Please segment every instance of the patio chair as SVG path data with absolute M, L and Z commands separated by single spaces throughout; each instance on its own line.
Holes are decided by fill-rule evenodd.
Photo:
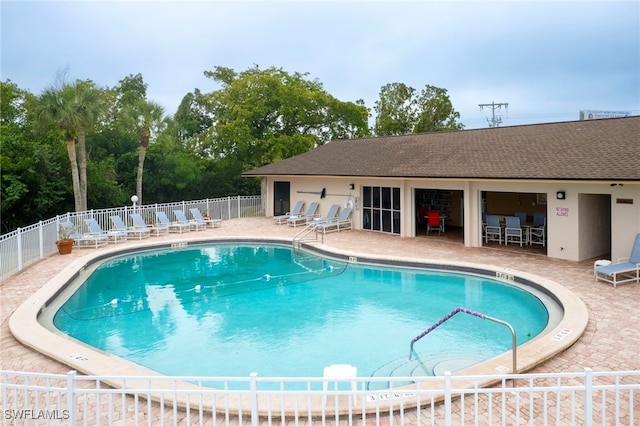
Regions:
M 319 202 L 312 202 L 309 207 L 305 214 L 300 215 L 296 216 L 292 216 L 286 221 L 289 226 L 295 227 L 299 225 L 305 225 L 310 220 L 317 217 L 317 211 L 319 206 Z
M 315 228 L 316 232 L 324 233 L 335 232 L 339 232 L 345 230 L 352 229 L 352 222 L 350 218 L 353 208 L 348 207 L 343 209 L 337 219 L 322 223 L 317 224 Z
M 417 219 L 417 224 L 420 225 L 424 225 L 428 223 L 428 214 L 429 208 L 424 206 L 422 206 L 418 208 Z
M 117 230 L 126 232 L 128 237 L 136 237 L 139 239 L 148 238 L 150 235 L 150 230 L 143 221 L 142 226 L 128 227 L 124 222 L 121 217 L 117 215 L 109 216 L 113 226 L 112 230 Z
M 546 214 L 542 213 L 534 213 L 532 225 L 529 230 L 528 240 L 530 245 L 537 244 L 542 245 L 544 248 L 546 245 Z
M 107 236 L 108 241 L 115 243 L 122 242 L 126 241 L 128 235 L 126 231 L 116 230 L 117 229 L 106 231 L 104 231 L 96 219 L 92 218 L 85 219 L 85 223 L 89 229 L 89 234 L 95 236 Z
M 296 203 L 294 209 L 290 212 L 288 212 L 283 215 L 278 215 L 273 217 L 274 223 L 278 225 L 285 224 L 290 217 L 296 216 L 296 217 L 304 214 L 304 206 L 305 202 L 301 200 Z
M 601 280 L 613 284 L 614 287 L 621 283 L 632 282 L 640 282 L 640 234 L 637 234 L 634 241 L 629 257 L 627 258 L 618 259 L 618 263 L 612 263 L 607 265 L 596 267 L 594 271 L 596 275 L 596 281 Z
M 106 245 L 108 242 L 108 236 L 102 234 L 82 233 L 77 230 L 72 222 L 68 221 L 61 221 L 59 225 L 66 238 L 71 239 L 74 241 L 73 245 L 77 247 L 92 247 L 97 248 L 102 245 Z
M 187 223 L 186 224 L 178 222 L 171 222 L 165 213 L 161 211 L 157 211 L 156 216 L 161 226 L 166 226 L 169 233 L 176 233 L 189 232 L 191 229 L 191 225 Z
M 487 214 L 486 217 L 486 224 L 484 227 L 485 245 L 489 241 L 498 241 L 500 245 L 502 242 L 502 228 L 500 224 L 500 220 L 499 216 Z
M 215 228 L 216 224 L 221 226 L 223 220 L 219 219 L 205 218 L 201 213 L 199 209 L 195 208 L 191 208 L 190 211 L 194 221 L 197 223 L 202 223 L 206 226 L 210 226 L 211 228 Z
M 338 216 L 338 212 L 340 208 L 339 204 L 335 204 L 330 207 L 329 211 L 326 216 L 321 218 L 317 217 L 308 219 L 306 224 L 315 226 L 319 224 L 325 223 L 336 220 Z
M 504 240 L 506 245 L 511 242 L 519 243 L 521 248 L 524 242 L 526 244 L 525 230 L 522 228 L 520 218 L 515 216 L 506 216 L 505 219 Z
M 438 211 L 431 211 L 431 210 L 427 212 L 427 235 L 432 231 L 437 230 L 439 235 L 444 231 L 444 220 Z
M 144 220 L 140 214 L 136 213 L 133 213 L 130 215 L 133 222 L 135 228 L 143 229 L 145 228 L 149 230 L 149 234 L 152 235 L 158 236 L 162 233 L 168 232 L 168 226 L 156 225 L 148 225 Z
M 176 216 L 177 222 L 184 225 L 185 224 L 195 230 L 198 231 L 206 228 L 206 223 L 203 222 L 191 221 L 188 220 L 185 214 L 182 210 L 174 210 L 174 215 Z

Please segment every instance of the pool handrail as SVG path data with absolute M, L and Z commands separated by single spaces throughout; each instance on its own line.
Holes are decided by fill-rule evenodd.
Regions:
M 513 374 L 517 374 L 517 360 L 516 349 L 517 345 L 516 338 L 516 332 L 510 324 L 506 322 L 463 307 L 458 307 L 440 320 L 411 340 L 409 355 L 409 361 L 412 357 L 414 343 L 421 339 L 459 312 L 465 313 L 474 316 L 501 324 L 509 328 L 512 336 L 512 352 Z

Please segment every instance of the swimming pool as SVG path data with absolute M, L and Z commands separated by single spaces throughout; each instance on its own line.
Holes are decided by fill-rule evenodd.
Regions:
M 77 283 L 67 286 L 53 320 L 56 327 L 75 339 L 167 375 L 246 376 L 255 371 L 262 376 L 319 376 L 326 365 L 341 363 L 356 365 L 359 376 L 403 376 L 440 374 L 461 369 L 503 353 L 511 348 L 511 336 L 505 327 L 471 316 L 457 315 L 415 345 L 417 357 L 408 361 L 410 340 L 460 306 L 509 322 L 515 328 L 519 345 L 533 339 L 549 325 L 549 312 L 539 297 L 519 287 L 478 275 L 425 270 L 421 268 L 372 265 L 293 251 L 290 246 L 274 244 L 216 243 L 147 251 L 119 256 L 107 260 Z

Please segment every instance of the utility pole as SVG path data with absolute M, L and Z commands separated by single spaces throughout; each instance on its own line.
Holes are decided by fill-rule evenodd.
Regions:
M 479 104 L 481 111 L 485 107 L 491 107 L 492 113 L 492 119 L 487 119 L 490 128 L 498 127 L 502 122 L 502 118 L 499 116 L 496 117 L 496 109 L 499 110 L 503 107 L 506 109 L 508 108 L 508 103 L 497 103 L 493 102 L 490 104 Z

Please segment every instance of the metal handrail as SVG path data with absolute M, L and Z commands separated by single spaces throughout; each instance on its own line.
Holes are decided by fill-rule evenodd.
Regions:
M 306 227 L 296 234 L 292 240 L 292 247 L 295 249 L 299 249 L 302 242 L 306 236 L 310 233 L 315 230 L 316 226 L 316 224 L 312 223 L 306 225 Z M 315 241 L 317 241 L 317 236 L 316 234 Z
M 414 343 L 421 339 L 459 312 L 465 313 L 474 316 L 501 324 L 509 328 L 512 336 L 512 352 L 513 374 L 517 374 L 517 360 L 516 349 L 517 345 L 516 338 L 516 332 L 510 324 L 506 322 L 462 307 L 458 307 L 433 325 L 411 340 L 409 356 L 410 361 L 412 357 Z

